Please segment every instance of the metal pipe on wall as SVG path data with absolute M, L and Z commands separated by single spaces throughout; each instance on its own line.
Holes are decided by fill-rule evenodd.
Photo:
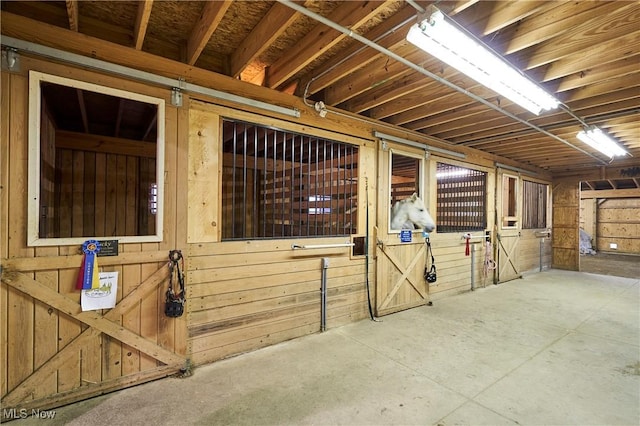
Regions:
M 327 270 L 329 266 L 329 258 L 324 257 L 326 258 L 322 258 L 321 281 L 321 330 L 323 333 L 326 329 L 326 321 L 327 289 Z

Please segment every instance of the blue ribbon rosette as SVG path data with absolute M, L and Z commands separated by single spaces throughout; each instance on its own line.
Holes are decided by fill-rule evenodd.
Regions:
M 100 250 L 101 247 L 99 242 L 95 240 L 89 240 L 82 244 L 82 250 L 84 253 L 84 257 L 80 272 L 78 279 L 77 288 L 84 290 L 96 289 L 100 287 L 99 279 L 97 254 Z

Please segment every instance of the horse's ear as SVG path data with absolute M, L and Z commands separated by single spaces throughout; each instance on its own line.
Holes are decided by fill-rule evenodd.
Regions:
M 417 193 L 414 192 L 412 196 L 411 195 L 411 199 L 414 203 L 416 201 L 418 197 Z

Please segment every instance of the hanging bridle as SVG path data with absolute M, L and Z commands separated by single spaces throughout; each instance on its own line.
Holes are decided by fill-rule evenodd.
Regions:
M 184 260 L 180 250 L 171 250 L 169 253 L 169 269 L 170 273 L 169 278 L 169 287 L 166 294 L 165 313 L 167 317 L 178 317 L 182 315 L 184 311 L 185 298 L 184 277 L 181 267 L 184 269 Z M 174 290 L 174 274 L 176 277 L 180 288 L 178 292 Z

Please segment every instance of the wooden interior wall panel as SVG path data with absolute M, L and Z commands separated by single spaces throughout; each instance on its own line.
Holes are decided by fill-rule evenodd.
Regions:
M 9 186 L 10 166 L 10 126 L 5 124 L 10 122 L 11 100 L 10 89 L 12 74 L 3 71 L 0 75 L 1 89 L 0 94 L 0 117 L 1 121 L 0 130 L 0 241 L 0 256 L 6 259 L 9 255 Z M 8 325 L 9 289 L 4 285 L 0 285 L 0 396 L 4 396 L 8 391 Z
M 209 242 L 218 241 L 219 227 L 215 220 L 218 209 L 218 190 L 220 186 L 218 156 L 218 144 L 220 132 L 219 127 L 220 117 L 212 112 L 197 108 L 192 104 L 189 113 L 189 133 L 188 194 L 189 198 L 188 205 L 189 214 L 187 242 Z M 228 184 L 227 180 L 222 179 L 222 184 Z
M 8 232 L 2 234 L 0 245 L 3 265 L 0 293 L 0 318 L 2 322 L 2 337 L 0 343 L 2 407 L 36 408 L 51 407 L 171 374 L 184 366 L 183 359 L 172 351 L 186 352 L 186 324 L 184 319 L 165 319 L 163 310 L 166 287 L 166 257 L 180 239 L 176 232 L 177 171 L 187 163 L 185 157 L 178 154 L 178 110 L 168 107 L 166 130 L 168 186 L 173 188 L 167 199 L 165 219 L 170 222 L 164 243 L 120 244 L 120 256 L 103 258 L 102 270 L 120 272 L 117 304 L 126 301 L 118 316 L 118 307 L 98 313 L 80 313 L 80 294 L 75 287 L 81 258 L 79 245 L 27 248 L 26 229 L 27 142 L 26 77 L 29 61 L 24 60 L 22 74 L 2 73 L 2 200 L 0 223 Z M 132 156 L 119 161 L 124 167 L 114 179 L 106 171 L 117 169 L 118 158 L 112 154 L 62 150 L 56 161 L 61 167 L 61 184 L 67 189 L 56 207 L 69 220 L 60 222 L 73 235 L 85 235 L 100 229 L 136 229 L 139 187 L 125 184 L 131 178 L 140 176 L 140 161 Z M 126 202 L 129 209 L 118 225 L 115 219 L 116 213 L 109 210 L 110 202 Z M 69 68 L 64 71 L 72 77 L 95 78 L 94 73 Z M 104 328 L 113 334 L 109 337 L 92 327 L 116 322 Z M 117 88 L 128 89 L 130 84 L 115 78 Z M 149 348 L 157 348 L 165 362 L 160 362 Z M 146 160 L 147 172 L 155 168 L 155 160 Z M 59 65 L 41 63 L 39 69 L 55 68 Z M 145 293 L 137 302 L 126 296 L 140 294 Z M 159 249 L 168 250 L 159 264 Z M 49 125 L 45 137 L 53 131 Z M 184 116 L 181 128 L 186 128 Z M 87 171 L 95 164 L 94 171 Z M 120 339 L 131 343 L 123 344 Z M 178 365 L 164 365 L 173 362 Z
M 27 205 L 28 165 L 27 121 L 28 113 L 28 82 L 26 76 L 13 74 L 11 78 L 11 83 L 9 89 L 9 96 L 11 100 L 9 111 L 9 144 L 11 148 L 9 152 L 9 183 L 7 190 L 9 196 L 8 201 L 8 229 L 9 243 L 8 250 L 3 257 L 33 257 L 34 249 L 26 246 L 27 236 L 27 216 L 24 209 Z
M 596 233 L 597 237 L 596 250 L 599 251 L 623 253 L 640 254 L 640 241 L 637 237 L 640 233 L 640 199 L 636 198 L 625 198 L 623 199 L 610 199 L 602 200 L 598 204 Z M 613 249 L 609 246 L 612 244 L 617 244 L 617 249 Z
M 553 189 L 553 216 L 552 220 L 553 256 L 553 267 L 561 269 L 575 270 L 579 270 L 579 209 L 580 203 L 578 182 L 566 181 L 554 183 Z
M 188 294 L 191 305 L 189 312 L 189 328 L 194 363 L 209 362 L 231 354 L 238 350 L 256 345 L 260 347 L 279 336 L 289 338 L 297 337 L 320 330 L 320 301 L 321 257 L 329 256 L 328 283 L 328 321 L 341 322 L 346 315 L 351 320 L 363 318 L 367 311 L 359 307 L 354 313 L 353 306 L 366 306 L 363 259 L 349 260 L 349 248 L 314 250 L 314 254 L 291 251 L 289 242 L 265 241 L 257 244 L 270 247 L 256 252 L 247 252 L 241 243 L 222 243 L 207 253 L 201 249 L 190 253 L 189 270 L 190 284 Z M 336 242 L 336 238 L 315 239 L 313 244 Z
M 518 248 L 519 252 L 518 256 L 519 264 L 522 273 L 539 271 L 542 263 L 542 269 L 544 270 L 549 268 L 551 264 L 551 239 L 547 237 L 544 238 L 537 236 L 535 231 L 531 230 L 524 230 L 523 229 Z

